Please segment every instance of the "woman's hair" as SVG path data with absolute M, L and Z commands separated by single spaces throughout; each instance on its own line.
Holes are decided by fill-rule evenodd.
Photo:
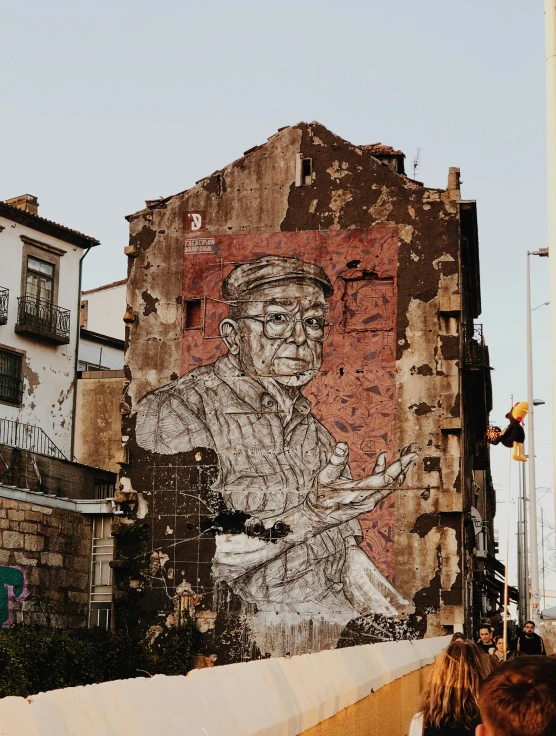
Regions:
M 494 661 L 473 642 L 465 640 L 456 640 L 443 651 L 433 666 L 429 676 L 427 686 L 421 697 L 421 711 L 425 728 L 464 728 L 470 730 L 479 718 L 478 697 L 480 685 L 495 667 Z

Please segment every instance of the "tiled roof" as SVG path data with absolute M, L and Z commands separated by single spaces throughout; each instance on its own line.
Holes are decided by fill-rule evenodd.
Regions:
M 128 278 L 113 282 L 90 289 L 82 292 L 83 295 L 89 294 L 120 286 L 127 283 L 127 279 Z
M 373 143 L 375 144 L 364 145 L 360 147 L 362 150 L 375 156 L 406 156 L 402 151 L 393 149 L 391 146 L 380 144 L 382 143 Z
M 59 224 L 47 219 L 10 205 L 5 202 L 0 201 L 0 216 L 26 226 L 32 229 L 52 236 L 58 239 L 83 248 L 88 248 L 101 244 L 96 238 L 86 235 L 78 231 Z

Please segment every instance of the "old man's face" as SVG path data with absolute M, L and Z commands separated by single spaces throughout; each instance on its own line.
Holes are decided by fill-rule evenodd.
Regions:
M 231 352 L 235 352 L 241 365 L 248 375 L 272 377 L 284 386 L 300 387 L 308 383 L 318 372 L 322 364 L 323 342 L 328 333 L 329 325 L 326 319 L 327 307 L 323 290 L 316 281 L 290 279 L 251 290 L 245 297 L 250 301 L 242 305 L 240 314 L 232 321 L 227 321 L 230 326 L 234 324 L 233 348 L 229 345 Z

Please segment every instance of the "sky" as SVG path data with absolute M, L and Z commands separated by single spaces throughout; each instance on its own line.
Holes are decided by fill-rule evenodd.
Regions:
M 525 251 L 546 247 L 545 104 L 543 0 L 367 0 L 223 1 L 205 3 L 171 0 L 158 4 L 141 0 L 98 0 L 94 3 L 28 0 L 22 4 L 0 0 L 3 33 L 0 60 L 4 73 L 0 93 L 0 200 L 28 192 L 38 196 L 41 215 L 96 237 L 102 242 L 85 259 L 84 289 L 126 277 L 126 215 L 142 208 L 144 201 L 187 189 L 197 180 L 226 165 L 286 125 L 315 120 L 355 144 L 385 143 L 405 151 L 408 174 L 420 148 L 417 178 L 432 187 L 446 187 L 449 166 L 461 167 L 463 198 L 477 200 L 478 209 L 484 330 L 490 347 L 494 396 L 493 422 L 503 426 L 512 401 L 526 400 L 525 285 Z M 548 326 L 549 307 L 541 306 L 533 312 L 535 397 L 547 402 L 535 412 L 537 485 L 544 514 L 553 524 Z M 494 480 L 500 497 L 495 525 L 500 531 L 502 559 L 510 528 L 510 569 L 515 570 L 515 502 L 508 503 L 509 453 L 499 446 L 492 451 Z M 532 258 L 533 307 L 548 301 L 547 259 Z M 547 564 L 556 569 L 554 538 L 544 545 Z M 509 497 L 516 496 L 518 467 L 513 463 Z M 556 594 L 556 574 L 547 574 L 546 585 Z

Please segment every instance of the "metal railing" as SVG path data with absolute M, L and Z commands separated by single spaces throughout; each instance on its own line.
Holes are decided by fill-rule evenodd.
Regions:
M 8 312 L 9 292 L 8 288 L 0 287 L 0 325 L 6 324 L 7 320 Z
M 488 364 L 488 353 L 483 334 L 483 324 L 463 325 L 463 338 L 464 358 L 465 364 L 469 367 L 473 367 L 477 368 L 487 366 Z
M 35 426 L 9 420 L 5 419 L 0 419 L 0 445 L 5 445 L 35 453 L 49 456 L 64 460 L 67 459 L 61 451 L 41 428 Z
M 69 340 L 70 334 L 70 310 L 56 306 L 47 300 L 38 299 L 30 296 L 18 297 L 18 313 L 17 326 L 21 328 L 24 327 L 29 327 L 51 335 L 62 340 Z

